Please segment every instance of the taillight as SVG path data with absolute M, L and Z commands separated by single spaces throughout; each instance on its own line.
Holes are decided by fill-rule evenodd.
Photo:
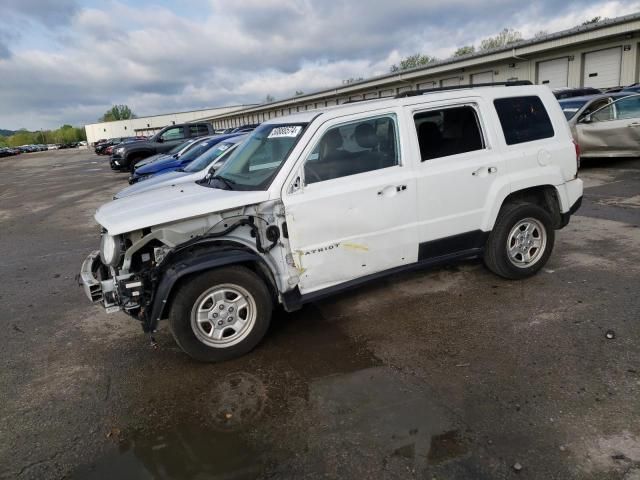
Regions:
M 577 178 L 578 174 L 578 169 L 579 171 L 581 161 L 580 158 L 581 153 L 579 144 L 574 140 L 573 141 L 575 147 L 576 161 L 576 173 L 575 177 Z

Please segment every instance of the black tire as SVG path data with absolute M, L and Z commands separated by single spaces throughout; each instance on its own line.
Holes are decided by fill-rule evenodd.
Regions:
M 509 279 L 520 279 L 530 277 L 539 271 L 547 262 L 552 252 L 555 239 L 555 232 L 550 214 L 540 206 L 530 203 L 507 203 L 502 208 L 485 246 L 484 261 L 488 269 L 501 277 Z M 519 222 L 526 219 L 535 219 L 544 227 L 546 238 L 543 252 L 535 254 L 537 259 L 529 266 L 517 266 L 511 260 L 507 250 L 511 231 Z
M 133 174 L 135 170 L 135 167 L 136 163 L 144 159 L 146 157 L 141 156 L 140 154 L 129 159 L 129 162 L 128 169 L 131 174 Z
M 252 350 L 262 339 L 266 333 L 270 323 L 273 307 L 272 297 L 264 281 L 256 274 L 248 268 L 241 266 L 229 266 L 205 272 L 189 279 L 179 287 L 173 301 L 168 321 L 171 332 L 176 342 L 184 352 L 196 360 L 204 362 L 217 362 L 227 360 L 241 356 Z M 253 325 L 244 338 L 234 345 L 214 347 L 206 344 L 198 338 L 192 326 L 192 314 L 199 299 L 207 292 L 216 286 L 231 284 L 242 288 L 252 297 L 256 310 Z M 241 312 L 235 312 L 239 316 Z

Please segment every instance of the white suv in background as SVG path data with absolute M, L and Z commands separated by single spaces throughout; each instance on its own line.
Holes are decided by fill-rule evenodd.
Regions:
M 410 93 L 396 98 L 365 101 L 273 119 L 262 124 L 231 154 L 223 167 L 208 181 L 164 187 L 110 202 L 99 209 L 95 217 L 103 229 L 100 251 L 93 252 L 83 263 L 81 277 L 88 297 L 111 311 L 123 310 L 141 322 L 145 332 L 153 332 L 165 317 L 176 341 L 191 357 L 205 361 L 218 361 L 244 354 L 257 345 L 268 329 L 274 304 L 281 303 L 288 312 L 300 308 L 303 304 L 391 273 L 480 255 L 489 269 L 504 278 L 519 279 L 533 275 L 547 262 L 554 245 L 554 230 L 564 227 L 581 203 L 583 184 L 577 177 L 578 153 L 559 105 L 548 87 L 518 84 Z

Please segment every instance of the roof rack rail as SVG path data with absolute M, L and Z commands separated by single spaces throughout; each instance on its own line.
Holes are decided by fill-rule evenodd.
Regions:
M 519 80 L 517 81 L 494 82 L 488 83 L 483 83 L 462 85 L 456 86 L 440 87 L 428 89 L 406 91 L 396 95 L 395 98 L 403 98 L 422 95 L 426 93 L 471 88 L 495 86 L 517 86 L 534 85 L 530 80 Z

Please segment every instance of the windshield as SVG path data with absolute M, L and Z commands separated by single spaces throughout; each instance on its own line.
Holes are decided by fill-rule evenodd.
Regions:
M 239 190 L 261 190 L 266 189 L 291 151 L 302 134 L 307 124 L 302 122 L 295 124 L 270 124 L 261 126 L 252 132 L 248 137 L 233 153 L 215 177 L 221 179 L 224 184 L 231 188 Z
M 223 153 L 227 152 L 237 144 L 230 142 L 221 142 L 203 153 L 196 159 L 183 169 L 185 170 L 183 171 L 191 173 L 201 171 L 209 165 L 215 160 L 219 158 Z
M 175 146 L 170 150 L 167 153 L 166 151 L 166 155 L 172 155 L 177 153 L 191 142 L 191 140 L 189 140 Z
M 194 160 L 217 144 L 216 141 L 210 138 L 203 141 L 197 142 L 184 152 L 182 154 L 179 158 L 183 164 L 188 163 Z
M 564 100 L 559 102 L 563 112 L 567 120 L 570 120 L 587 102 L 587 100 Z

